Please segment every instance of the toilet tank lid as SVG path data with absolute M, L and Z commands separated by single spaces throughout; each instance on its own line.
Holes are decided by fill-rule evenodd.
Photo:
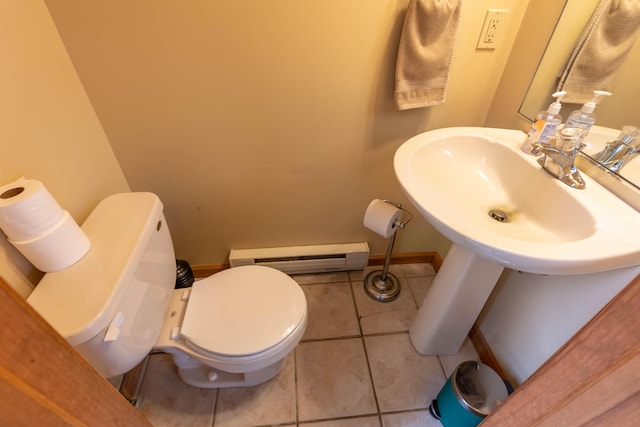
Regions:
M 101 201 L 92 212 L 81 227 L 91 242 L 91 246 L 87 254 L 76 263 L 62 271 L 47 273 L 27 298 L 27 302 L 55 329 L 74 347 L 95 336 L 108 326 L 118 311 L 124 294 L 162 215 L 162 203 L 155 194 L 146 192 L 137 193 L 121 193 L 110 196 Z

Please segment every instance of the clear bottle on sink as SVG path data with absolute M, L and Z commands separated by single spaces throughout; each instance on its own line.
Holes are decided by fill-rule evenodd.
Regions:
M 573 111 L 569 116 L 565 124 L 565 128 L 577 128 L 583 130 L 583 138 L 587 135 L 596 121 L 594 111 L 600 98 L 606 96 L 611 96 L 611 92 L 594 90 L 592 99 L 584 103 L 581 109 Z
M 565 90 L 553 93 L 555 101 L 549 105 L 548 109 L 539 113 L 538 114 L 521 146 L 521 150 L 528 154 L 532 154 L 532 146 L 536 143 L 549 143 L 554 136 L 558 128 L 562 122 L 562 117 L 559 113 L 561 108 L 561 100 L 566 94 Z

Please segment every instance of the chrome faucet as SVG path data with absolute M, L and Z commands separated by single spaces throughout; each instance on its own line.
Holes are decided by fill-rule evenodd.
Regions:
M 538 163 L 549 173 L 571 187 L 578 189 L 584 189 L 586 185 L 574 163 L 577 153 L 586 146 L 581 142 L 584 136 L 584 130 L 575 128 L 562 128 L 551 141 L 553 143 L 535 143 L 532 148 L 532 154 L 543 157 L 538 158 Z
M 614 141 L 608 142 L 603 150 L 593 156 L 595 160 L 610 170 L 616 172 L 620 171 L 626 164 L 640 153 L 640 129 L 633 126 L 624 126 L 621 133 Z

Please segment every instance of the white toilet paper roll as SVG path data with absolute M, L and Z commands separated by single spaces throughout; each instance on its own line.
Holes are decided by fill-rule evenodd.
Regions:
M 25 241 L 34 239 L 45 234 L 54 226 L 62 220 L 64 211 L 53 197 L 40 181 L 27 179 L 21 179 L 10 184 L 0 187 L 0 227 L 9 239 L 16 241 Z
M 396 231 L 395 223 L 401 219 L 402 211 L 393 205 L 385 202 L 379 199 L 375 199 L 369 204 L 364 217 L 364 226 L 378 234 L 386 238 L 391 237 Z
M 63 216 L 59 223 L 50 228 L 45 234 L 34 239 L 23 241 L 14 241 L 9 238 L 9 242 L 13 245 L 39 270 L 45 272 L 52 272 L 61 270 L 70 266 L 83 257 L 88 251 L 91 245 L 90 241 L 86 235 L 70 215 L 67 211 L 63 211 Z

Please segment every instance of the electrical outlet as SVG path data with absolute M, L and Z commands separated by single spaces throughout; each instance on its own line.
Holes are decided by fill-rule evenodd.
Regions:
M 488 9 L 485 18 L 481 33 L 480 34 L 477 45 L 477 49 L 495 49 L 500 29 L 504 23 L 505 16 L 508 10 L 502 9 Z

